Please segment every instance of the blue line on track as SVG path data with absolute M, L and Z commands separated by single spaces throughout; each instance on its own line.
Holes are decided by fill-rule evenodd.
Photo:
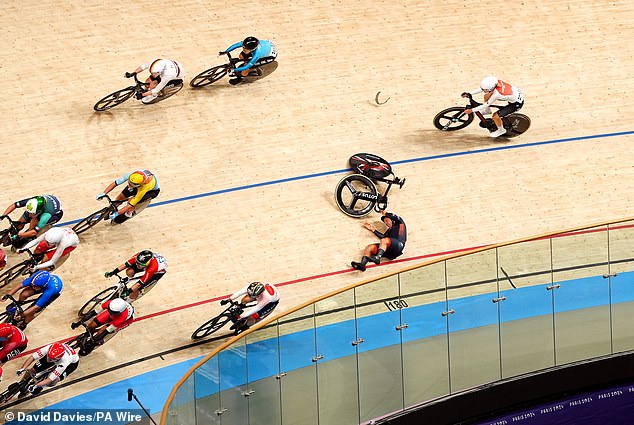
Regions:
M 529 143 L 509 146 L 502 146 L 490 148 L 466 151 L 395 161 L 390 164 L 401 164 L 419 162 L 459 156 L 484 153 L 494 151 L 515 149 L 532 147 L 537 146 L 586 140 L 630 135 L 634 134 L 634 130 L 612 133 L 608 133 L 538 142 Z M 350 169 L 335 170 L 293 177 L 246 185 L 239 186 L 215 191 L 157 202 L 149 205 L 149 208 L 157 207 L 174 203 L 183 202 L 200 198 L 244 190 L 313 178 L 344 173 L 350 171 Z M 77 219 L 71 221 L 60 223 L 61 226 L 75 224 L 81 220 Z

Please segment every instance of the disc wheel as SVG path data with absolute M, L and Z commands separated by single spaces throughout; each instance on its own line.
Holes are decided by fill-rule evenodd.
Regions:
M 78 317 L 83 317 L 93 311 L 96 306 L 102 303 L 106 300 L 112 297 L 115 293 L 118 287 L 116 286 L 112 286 L 102 291 L 94 296 L 79 309 L 78 313 Z
M 217 81 L 226 75 L 228 71 L 227 65 L 220 65 L 206 70 L 199 74 L 190 81 L 190 86 L 194 88 L 198 88 L 206 86 L 211 84 Z
M 80 234 L 93 227 L 98 223 L 103 220 L 107 217 L 109 211 L 109 207 L 106 207 L 98 211 L 97 211 L 83 219 L 81 221 L 74 225 L 72 229 L 74 230 L 76 234 Z
M 231 319 L 226 315 L 222 314 L 215 317 L 202 325 L 191 335 L 191 339 L 195 340 L 203 338 L 215 332 L 227 324 Z
M 356 172 L 364 175 L 373 179 L 379 179 L 384 178 L 393 173 L 391 166 L 386 160 L 376 155 L 368 153 L 358 153 L 349 158 L 349 166 Z
M 25 274 L 28 274 L 28 268 L 32 262 L 29 261 L 24 261 L 17 264 L 7 270 L 3 271 L 0 275 L 0 288 L 4 287 L 15 279 Z
M 370 213 L 373 209 L 375 204 L 378 199 L 378 192 L 376 187 L 372 180 L 366 176 L 361 174 L 353 174 L 345 177 L 337 184 L 335 191 L 335 196 L 336 202 L 341 211 L 352 217 L 362 217 Z
M 458 116 L 464 112 L 465 108 L 463 107 L 451 107 L 440 112 L 433 118 L 434 125 L 437 129 L 445 131 L 453 131 L 462 129 L 468 126 L 474 120 L 474 114 L 464 115 L 458 119 Z
M 105 111 L 114 107 L 124 102 L 134 95 L 136 88 L 131 86 L 115 92 L 103 98 L 97 102 L 94 106 L 94 110 L 100 112 Z
M 515 137 L 527 131 L 530 126 L 531 122 L 529 117 L 523 114 L 513 113 L 503 118 L 503 123 L 504 127 L 508 132 L 501 137 L 511 138 Z

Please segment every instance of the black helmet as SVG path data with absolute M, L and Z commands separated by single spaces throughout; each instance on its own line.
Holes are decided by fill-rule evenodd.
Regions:
M 256 37 L 250 36 L 244 39 L 242 43 L 242 47 L 252 51 L 256 49 L 259 45 L 259 41 Z
M 147 267 L 153 256 L 152 252 L 148 250 L 144 250 L 140 252 L 139 252 L 136 257 L 135 262 L 136 265 L 142 267 Z
M 264 292 L 265 288 L 264 284 L 260 282 L 251 282 L 247 289 L 247 294 L 252 298 L 254 298 L 258 296 Z

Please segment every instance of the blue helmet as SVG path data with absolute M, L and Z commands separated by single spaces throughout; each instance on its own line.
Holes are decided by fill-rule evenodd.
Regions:
M 51 274 L 47 271 L 39 271 L 37 272 L 31 276 L 31 280 L 30 285 L 34 287 L 42 287 L 42 288 L 46 287 L 50 280 L 51 276 Z

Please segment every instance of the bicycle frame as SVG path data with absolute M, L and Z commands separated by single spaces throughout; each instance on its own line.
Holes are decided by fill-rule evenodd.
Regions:
M 9 223 L 9 228 L 4 230 L 0 231 L 0 244 L 7 246 L 11 244 L 10 237 L 19 233 L 18 222 L 13 220 L 10 216 L 6 215 L 0 215 L 0 220 L 7 219 Z

